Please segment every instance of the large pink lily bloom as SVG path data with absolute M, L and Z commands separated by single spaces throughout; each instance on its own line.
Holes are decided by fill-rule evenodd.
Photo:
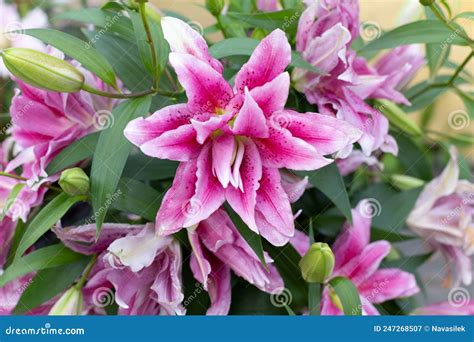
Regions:
M 28 48 L 44 52 L 46 48 L 44 44 L 37 39 L 27 35 L 18 33 L 12 33 L 12 31 L 22 31 L 26 29 L 39 28 L 44 28 L 48 26 L 48 19 L 46 13 L 39 8 L 35 8 L 29 12 L 22 18 L 21 18 L 15 5 L 6 4 L 4 0 L 0 0 L 0 13 L 3 13 L 0 17 L 0 50 L 1 50 L 11 47 L 17 47 Z M 0 77 L 5 78 L 10 75 L 8 70 L 4 64 L 3 59 L 0 59 Z
M 450 150 L 451 160 L 440 175 L 427 184 L 418 198 L 413 210 L 407 219 L 407 223 L 410 228 L 436 250 L 440 251 L 445 257 L 449 263 L 453 265 L 457 274 L 454 280 L 454 286 L 458 286 L 461 282 L 468 286 L 472 281 L 472 264 L 471 257 L 474 253 L 474 184 L 466 180 L 459 179 L 459 169 L 457 151 L 453 146 Z M 451 288 L 451 271 L 449 267 L 445 285 Z
M 307 70 L 295 69 L 292 76 L 297 90 L 305 93 L 309 102 L 317 105 L 320 112 L 343 119 L 361 129 L 364 133 L 359 141 L 363 153 L 367 156 L 378 150 L 388 153 L 398 154 L 397 142 L 388 134 L 388 120 L 378 111 L 363 102 L 369 98 L 385 98 L 395 102 L 408 104 L 407 100 L 399 91 L 402 86 L 422 66 L 423 60 L 418 54 L 415 60 L 410 60 L 412 48 L 399 49 L 382 58 L 387 62 L 386 67 L 377 64 L 375 68 L 369 66 L 364 58 L 358 57 L 350 47 L 351 43 L 358 35 L 359 28 L 358 13 L 358 2 L 350 0 L 329 0 L 325 1 L 307 1 L 308 6 L 300 18 L 297 35 L 297 49 L 306 61 L 325 72 L 324 76 Z M 340 159 L 346 157 L 350 151 L 345 155 L 340 155 Z
M 102 301 L 111 296 L 114 289 L 114 298 L 119 307 L 119 315 L 181 315 L 186 312 L 181 303 L 183 299 L 181 275 L 182 258 L 179 243 L 171 237 L 156 237 L 154 225 L 104 224 L 100 238 L 95 242 L 95 228 L 93 224 L 78 227 L 55 228 L 56 235 L 71 249 L 82 254 L 99 254 L 97 263 L 94 267 L 83 290 L 86 311 L 100 313 Z
M 254 251 L 249 247 L 247 242 L 243 239 L 224 210 L 220 209 L 203 221 L 194 229 L 188 229 L 188 235 L 193 251 L 191 258 L 191 269 L 195 277 L 209 293 L 211 301 L 211 305 L 207 312 L 208 315 L 225 315 L 229 312 L 231 301 L 231 270 L 236 274 L 263 291 L 273 294 L 282 290 L 284 286 L 283 281 L 275 267 L 271 264 L 272 260 L 265 252 L 265 258 L 268 265 L 268 271 L 264 268 Z
M 397 298 L 411 296 L 419 292 L 415 277 L 411 274 L 396 268 L 379 268 L 380 264 L 390 251 L 391 246 L 388 241 L 381 240 L 370 243 L 370 236 L 371 218 L 362 212 L 367 204 L 361 201 L 356 208 L 352 210 L 353 225 L 345 224 L 342 231 L 332 247 L 335 258 L 335 267 L 332 277 L 343 276 L 351 280 L 357 288 L 360 295 L 363 315 L 379 315 L 378 311 L 373 305 Z M 326 287 L 324 291 L 321 306 L 321 315 L 339 315 L 343 314 L 341 309 L 335 305 L 331 297 L 331 291 Z M 297 251 L 302 255 L 309 249 L 309 242 L 307 236 L 300 232 L 293 238 L 292 243 Z
M 188 97 L 188 103 L 169 106 L 158 111 L 148 118 L 139 118 L 129 123 L 125 130 L 125 136 L 146 154 L 153 157 L 180 161 L 174 183 L 165 196 L 157 217 L 157 229 L 162 234 L 169 235 L 185 227 L 190 227 L 207 218 L 227 201 L 252 230 L 259 233 L 276 246 L 285 244 L 294 233 L 294 224 L 289 200 L 282 187 L 278 169 L 311 170 L 321 168 L 333 161 L 324 156 L 345 149 L 359 138 L 360 132 L 351 125 L 331 117 L 312 113 L 301 114 L 284 108 L 288 95 L 290 78 L 285 69 L 291 61 L 291 48 L 283 31 L 275 30 L 258 45 L 249 60 L 235 76 L 235 84 L 233 89 L 222 75 L 223 68 L 221 63 L 210 56 L 205 39 L 180 19 L 163 18 L 162 22 L 164 34 L 170 45 L 172 52 L 169 58 Z

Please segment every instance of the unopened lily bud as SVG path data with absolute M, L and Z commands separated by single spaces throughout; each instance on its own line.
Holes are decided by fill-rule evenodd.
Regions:
M 398 188 L 404 191 L 410 190 L 424 185 L 425 183 L 424 181 L 417 178 L 405 175 L 397 174 L 393 174 L 395 175 L 390 176 L 390 179 L 393 184 Z
M 1 53 L 4 63 L 7 68 L 14 76 L 35 87 L 58 92 L 76 92 L 80 90 L 84 82 L 84 77 L 82 73 L 70 64 L 63 60 L 41 52 L 25 48 L 8 48 Z
M 304 280 L 310 283 L 324 283 L 332 274 L 334 267 L 335 261 L 333 253 L 327 243 L 313 243 L 307 252 L 300 261 L 299 264 Z
M 225 5 L 224 0 L 206 0 L 205 4 L 207 9 L 215 16 L 216 16 L 220 15 Z
M 84 195 L 88 193 L 90 186 L 90 182 L 89 178 L 85 172 L 80 168 L 76 167 L 74 168 L 68 169 L 62 172 L 59 180 L 59 184 L 65 193 L 72 196 L 80 195 Z
M 49 315 L 81 315 L 83 308 L 83 297 L 82 290 L 77 286 L 73 286 L 63 294 L 50 310 Z
M 392 102 L 385 100 L 377 100 L 375 107 L 386 116 L 390 123 L 399 128 L 403 131 L 411 135 L 417 136 L 421 136 L 423 133 L 416 123 L 410 119 L 406 113 L 398 106 Z

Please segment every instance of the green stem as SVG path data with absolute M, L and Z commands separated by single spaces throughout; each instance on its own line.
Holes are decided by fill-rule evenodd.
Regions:
M 157 76 L 156 71 L 158 68 L 157 58 L 154 43 L 151 32 L 146 13 L 146 3 L 144 0 L 143 2 L 139 2 L 139 12 L 143 23 L 144 29 L 146 33 L 148 43 L 150 47 L 152 59 L 153 73 L 153 89 L 157 89 L 158 87 L 158 80 Z
M 430 7 L 431 10 L 437 18 L 447 26 L 454 34 L 458 35 L 463 39 L 467 41 L 471 47 L 473 46 L 474 42 L 474 41 L 467 36 L 461 31 L 457 28 L 452 25 L 444 16 L 435 4 L 431 4 Z
M 150 95 L 160 95 L 164 96 L 173 97 L 179 95 L 179 93 L 165 91 L 161 91 L 152 89 L 140 92 L 134 93 L 111 93 L 102 91 L 98 89 L 92 87 L 86 84 L 84 84 L 81 89 L 90 93 L 110 98 L 120 98 L 118 99 L 135 98 Z
M 455 72 L 452 76 L 447 83 L 451 86 L 454 84 L 454 81 L 457 77 L 461 71 L 462 71 L 469 61 L 474 55 L 474 51 L 471 51 L 471 52 L 465 59 L 462 63 L 463 64 L 459 65 Z
M 6 177 L 14 179 L 21 181 L 26 181 L 29 179 L 20 176 L 4 172 L 0 172 L 0 176 Z M 50 189 L 58 192 L 62 192 L 62 189 L 55 186 L 46 184 L 45 183 L 41 185 Z
M 95 253 L 92 259 L 89 263 L 83 274 L 81 278 L 76 285 L 80 290 L 84 285 L 92 270 L 97 260 L 97 256 Z

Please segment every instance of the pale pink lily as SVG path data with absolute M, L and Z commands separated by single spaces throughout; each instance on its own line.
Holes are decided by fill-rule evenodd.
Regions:
M 254 251 L 249 247 L 247 242 L 243 239 L 224 210 L 220 209 L 198 224 L 197 228 L 188 228 L 188 235 L 193 251 L 191 258 L 191 268 L 195 277 L 209 293 L 211 301 L 211 305 L 207 312 L 208 315 L 226 315 L 230 309 L 231 299 L 231 270 L 237 275 L 243 278 L 261 290 L 273 294 L 279 292 L 283 289 L 284 284 L 275 266 L 271 265 L 272 260 L 265 252 L 265 258 L 268 265 L 268 271 L 264 268 Z
M 352 210 L 353 225 L 345 224 L 342 231 L 332 247 L 335 258 L 335 267 L 332 277 L 343 276 L 351 280 L 357 288 L 360 295 L 363 315 L 379 315 L 378 311 L 373 304 L 378 304 L 392 299 L 411 296 L 419 292 L 414 275 L 396 268 L 379 268 L 380 264 L 390 251 L 391 246 L 388 241 L 381 240 L 370 243 L 370 236 L 371 218 L 363 212 L 367 203 L 361 201 L 356 208 Z M 342 310 L 333 303 L 331 291 L 326 287 L 323 293 L 321 308 L 321 315 L 342 315 Z M 309 247 L 308 237 L 299 232 L 291 242 L 297 251 L 303 255 Z
M 474 184 L 466 180 L 459 179 L 460 170 L 459 169 L 457 152 L 455 148 L 451 147 L 450 152 L 451 158 L 448 164 L 441 174 L 425 186 L 407 220 L 408 226 L 417 234 L 432 246 L 434 250 L 439 250 L 456 269 L 457 275 L 453 285 L 458 286 L 461 282 L 468 286 L 472 281 L 472 264 L 471 257 L 474 253 Z M 449 267 L 445 284 L 450 287 L 452 282 Z
M 424 307 L 418 308 L 412 312 L 412 315 L 435 315 L 439 316 L 452 315 L 470 315 L 470 316 L 474 315 L 474 301 L 470 300 L 466 300 L 465 302 L 459 302 L 461 303 L 447 301 L 429 305 Z
M 98 259 L 83 290 L 86 311 L 100 310 L 101 296 L 110 296 L 115 289 L 115 301 L 119 307 L 119 315 L 181 315 L 186 312 L 181 303 L 184 297 L 182 292 L 181 273 L 182 258 L 179 243 L 171 237 L 158 237 L 155 233 L 155 227 L 150 224 L 145 225 L 105 224 L 98 241 L 94 244 L 95 234 L 95 225 L 89 225 L 55 230 L 59 238 L 71 249 L 83 254 L 100 253 Z
M 46 14 L 39 8 L 35 8 L 28 13 L 24 18 L 21 18 L 15 5 L 6 4 L 4 0 L 0 0 L 0 13 L 3 13 L 0 17 L 0 50 L 12 47 L 30 48 L 39 51 L 45 51 L 45 45 L 37 39 L 27 35 L 19 33 L 13 33 L 13 31 L 24 31 L 25 29 L 40 28 L 44 28 L 48 26 L 48 19 Z M 9 73 L 3 62 L 3 59 L 0 59 L 0 77 L 5 78 L 9 76 Z
M 351 125 L 337 119 L 313 113 L 302 114 L 284 109 L 289 90 L 289 76 L 285 69 L 291 61 L 291 48 L 283 31 L 275 30 L 260 43 L 248 61 L 236 75 L 234 89 L 229 85 L 222 75 L 223 68 L 219 61 L 210 56 L 207 45 L 203 37 L 179 19 L 165 17 L 162 21 L 164 34 L 172 51 L 169 58 L 188 97 L 188 103 L 165 107 L 146 119 L 140 118 L 129 123 L 125 130 L 126 137 L 149 156 L 180 161 L 174 183 L 165 196 L 157 217 L 157 229 L 162 234 L 169 235 L 185 227 L 190 227 L 207 218 L 227 201 L 252 230 L 259 233 L 276 246 L 285 244 L 294 233 L 294 224 L 288 197 L 282 188 L 278 169 L 314 170 L 329 164 L 333 160 L 323 157 L 346 148 L 359 138 L 360 132 Z

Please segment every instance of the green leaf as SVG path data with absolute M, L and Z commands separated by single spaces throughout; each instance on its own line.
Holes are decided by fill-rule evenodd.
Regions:
M 397 268 L 405 270 L 405 271 L 413 273 L 431 257 L 434 253 L 427 253 L 427 254 L 411 256 L 402 257 L 398 259 L 394 260 L 384 260 L 382 263 L 382 267 L 387 268 Z
M 23 293 L 13 313 L 16 314 L 23 314 L 33 309 L 46 302 L 70 287 L 77 278 L 81 275 L 91 258 L 90 257 L 86 257 L 75 263 L 42 270 L 41 269 L 31 281 Z
M 75 141 L 71 144 L 66 147 L 57 155 L 54 158 L 48 165 L 45 171 L 50 175 L 54 174 L 74 165 L 86 159 L 91 157 L 93 155 L 99 138 L 100 132 L 96 132 L 85 136 Z
M 259 41 L 255 39 L 249 38 L 229 38 L 218 42 L 212 45 L 209 49 L 210 54 L 214 57 L 218 59 L 234 56 L 251 56 L 253 52 L 259 43 Z M 292 54 L 292 61 L 290 64 L 290 66 L 296 67 L 311 71 L 320 74 L 325 74 L 323 71 L 313 66 L 307 62 L 303 60 L 297 52 L 293 51 Z
M 161 26 L 161 22 L 158 22 L 150 18 L 149 23 L 152 38 L 154 43 L 156 56 L 157 56 L 157 70 L 155 70 L 156 75 L 158 80 L 165 69 L 168 63 L 169 54 L 170 52 L 170 48 L 168 43 L 164 37 L 164 34 Z
M 474 93 L 468 94 L 461 91 L 457 91 L 458 96 L 460 97 L 463 102 L 467 112 L 468 113 L 470 117 L 474 119 Z
M 15 260 L 19 259 L 26 251 L 32 245 L 55 224 L 56 224 L 73 205 L 78 202 L 85 199 L 85 196 L 75 196 L 71 197 L 65 193 L 61 193 L 45 206 L 34 218 L 28 225 L 24 234 L 20 242 L 15 256 Z
M 399 193 L 383 201 L 379 201 L 380 205 L 380 210 L 378 216 L 373 217 L 372 224 L 375 227 L 392 232 L 397 232 L 404 227 L 406 219 L 413 208 L 422 188 L 418 188 Z
M 423 43 L 437 43 L 439 44 L 449 39 L 452 45 L 467 45 L 466 41 L 455 34 L 441 22 L 437 20 L 423 20 L 407 24 L 396 28 L 384 34 L 379 38 L 372 41 L 359 50 L 360 53 L 397 47 L 403 45 Z
M 15 201 L 20 192 L 26 185 L 25 183 L 19 183 L 14 186 L 10 192 L 4 205 L 4 207 L 0 215 L 0 220 L 3 220 L 6 215 Z
M 351 206 L 345 185 L 342 177 L 335 163 L 332 163 L 316 171 L 300 171 L 295 173 L 301 176 L 308 176 L 309 182 L 328 197 L 336 206 L 347 219 L 350 222 L 352 222 Z
M 125 39 L 111 34 L 103 34 L 99 40 L 93 41 L 93 37 L 98 34 L 98 31 L 94 31 L 82 30 L 83 34 L 91 40 L 95 48 L 108 60 L 113 61 L 113 67 L 119 79 L 123 82 L 125 87 L 132 92 L 144 91 L 150 89 L 152 85 L 152 78 L 140 61 L 140 56 L 138 51 L 138 47 L 136 44 Z
M 239 232 L 244 239 L 256 254 L 259 259 L 264 267 L 268 269 L 265 259 L 261 237 L 257 234 L 248 228 L 247 226 L 235 211 L 231 207 L 228 203 L 225 203 L 225 208 L 229 216 Z
M 124 167 L 132 147 L 123 134 L 125 127 L 131 120 L 140 116 L 147 116 L 151 101 L 151 97 L 144 97 L 123 102 L 113 110 L 112 114 L 115 122 L 108 128 L 101 132 L 93 158 L 91 169 L 91 192 L 92 204 L 96 217 L 97 233 L 99 234 L 103 222 L 108 208 L 107 202 L 108 198 L 112 198 L 116 190 Z
M 23 257 L 16 260 L 13 264 L 8 267 L 0 277 L 0 288 L 9 282 L 28 273 L 58 266 L 77 262 L 87 257 L 81 254 L 74 252 L 67 248 L 62 244 L 56 244 L 36 250 Z
M 96 8 L 87 8 L 78 10 L 64 12 L 52 18 L 53 23 L 60 20 L 76 21 L 82 23 L 89 24 L 106 29 L 107 32 L 114 32 L 130 40 L 134 40 L 134 33 L 132 25 L 129 19 L 124 16 L 122 12 L 117 12 L 115 13 Z M 100 35 L 98 35 L 96 39 L 100 39 Z
M 140 153 L 132 155 L 128 159 L 123 172 L 123 177 L 131 178 L 139 180 L 161 180 L 172 179 L 174 176 L 179 163 L 174 161 L 152 158 L 145 155 L 140 152 Z
M 359 294 L 357 289 L 353 283 L 348 279 L 344 277 L 335 277 L 328 282 L 337 295 L 342 305 L 343 309 L 345 315 L 352 316 L 358 316 L 362 315 L 362 307 Z
M 117 192 L 121 195 L 112 203 L 112 207 L 121 211 L 134 214 L 144 218 L 150 221 L 155 221 L 157 212 L 161 204 L 165 192 L 160 193 L 151 187 L 134 179 L 126 178 L 122 178 L 120 181 Z
M 116 80 L 114 70 L 105 57 L 100 54 L 91 45 L 91 44 L 73 36 L 63 32 L 51 29 L 28 29 L 21 32 L 23 33 L 29 35 L 55 47 L 63 52 L 70 57 L 78 61 L 84 67 L 89 70 L 106 83 L 116 88 Z
M 459 14 L 454 17 L 451 21 L 454 21 L 458 19 L 465 19 L 474 20 L 474 12 L 470 11 L 466 12 L 464 12 Z
M 433 177 L 431 165 L 427 157 L 426 151 L 421 149 L 415 142 L 412 138 L 404 134 L 397 134 L 396 138 L 399 149 L 398 160 L 402 164 L 403 168 L 403 174 L 417 178 L 427 181 L 431 180 Z
M 261 13 L 263 12 L 251 13 L 229 12 L 225 15 L 239 21 L 241 25 L 245 24 L 251 27 L 255 27 L 264 29 L 270 31 L 277 29 L 281 29 L 289 33 L 294 34 L 296 31 L 301 10 L 302 9 L 297 8 L 287 9 L 279 11 L 269 12 Z
M 130 10 L 127 12 L 129 15 L 133 26 L 135 38 L 135 42 L 137 45 L 141 60 L 145 67 L 150 74 L 154 73 L 152 59 L 152 52 L 150 46 L 148 42 L 146 33 L 140 14 L 134 11 Z
M 279 273 L 284 281 L 285 287 L 292 295 L 292 300 L 291 307 L 292 307 L 298 310 L 308 306 L 308 285 L 302 277 L 301 271 L 298 264 L 301 259 L 300 255 L 293 246 L 289 243 L 282 247 L 275 247 L 269 243 L 265 243 L 265 249 L 274 261 L 273 265 L 277 267 Z

